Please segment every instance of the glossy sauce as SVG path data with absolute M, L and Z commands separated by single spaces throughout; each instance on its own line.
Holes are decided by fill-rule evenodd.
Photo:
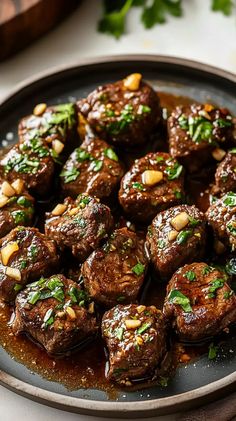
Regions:
M 49 356 L 44 349 L 34 343 L 25 336 L 14 336 L 9 323 L 11 317 L 12 311 L 7 305 L 0 303 L 0 343 L 13 358 L 26 366 L 30 370 L 39 374 L 43 377 L 49 380 L 61 383 L 69 390 L 75 390 L 79 388 L 97 388 L 105 391 L 109 394 L 110 398 L 115 398 L 117 390 L 116 386 L 108 382 L 105 377 L 106 358 L 102 340 L 98 339 L 88 344 L 85 348 L 71 354 L 62 358 Z M 174 370 L 179 363 L 183 362 L 184 364 L 206 351 L 206 347 L 185 348 L 182 344 L 174 343 L 172 346 L 172 360 L 171 367 L 168 368 L 168 373 Z M 141 297 L 142 303 L 149 305 L 155 305 L 159 308 L 162 308 L 165 295 L 165 285 L 154 281 L 156 279 L 152 279 L 147 282 L 147 287 Z M 187 180 L 187 190 L 195 193 L 192 198 L 200 209 L 205 210 L 208 206 L 208 193 L 204 193 L 206 188 L 205 180 Z M 160 93 L 161 105 L 169 113 L 176 105 L 181 104 L 187 105 L 194 101 L 185 97 L 180 97 L 164 93 Z M 150 383 L 142 384 L 135 388 L 138 389 L 149 386 Z M 131 151 L 128 159 L 132 161 L 134 157 Z M 211 179 L 212 174 L 208 173 L 207 180 Z M 156 140 L 160 144 L 160 136 Z M 42 227 L 42 222 L 38 224 Z

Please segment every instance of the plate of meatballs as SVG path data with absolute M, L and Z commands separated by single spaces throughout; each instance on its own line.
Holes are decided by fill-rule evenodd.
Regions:
M 133 417 L 141 417 L 187 409 L 222 396 L 235 388 L 236 350 L 236 122 L 235 77 L 222 71 L 183 60 L 150 56 L 118 57 L 93 60 L 30 81 L 13 92 L 0 106 L 0 380 L 3 385 L 40 402 L 81 413 Z

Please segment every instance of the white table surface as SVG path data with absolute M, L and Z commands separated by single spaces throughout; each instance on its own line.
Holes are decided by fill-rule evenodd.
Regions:
M 111 54 L 117 54 L 148 53 L 177 56 L 196 60 L 220 67 L 236 74 L 236 15 L 227 18 L 219 13 L 213 13 L 209 11 L 210 0 L 193 0 L 185 2 L 185 17 L 180 19 L 170 18 L 168 24 L 157 26 L 150 30 L 144 30 L 139 21 L 139 9 L 134 10 L 128 19 L 127 34 L 118 41 L 108 36 L 96 32 L 96 24 L 101 12 L 101 0 L 88 0 L 83 2 L 76 12 L 58 27 L 22 52 L 10 59 L 0 64 L 0 100 L 18 83 L 31 76 L 58 65 L 66 65 L 79 60 L 80 58 Z M 71 421 L 75 420 L 86 421 L 98 421 L 98 418 L 72 414 L 46 407 L 19 396 L 1 387 L 0 396 L 1 420 L 12 421 L 16 418 L 25 421 L 50 421 L 56 418 L 59 421 Z M 155 420 L 173 421 L 175 416 L 156 417 Z

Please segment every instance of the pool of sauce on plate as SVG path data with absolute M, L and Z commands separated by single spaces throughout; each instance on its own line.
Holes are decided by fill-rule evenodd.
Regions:
M 11 356 L 15 360 L 23 364 L 31 371 L 36 373 L 50 381 L 58 382 L 62 384 L 69 390 L 76 390 L 80 388 L 95 388 L 106 391 L 109 397 L 115 399 L 118 390 L 116 386 L 106 380 L 105 373 L 106 360 L 104 346 L 101 339 L 96 339 L 84 348 L 68 356 L 60 357 L 53 357 L 48 355 L 43 348 L 37 345 L 24 335 L 18 336 L 14 336 L 9 323 L 13 309 L 4 303 L 0 303 L 0 343 Z M 197 358 L 203 353 L 207 351 L 207 346 L 199 347 L 186 347 L 182 344 L 177 343 L 173 343 L 172 350 L 172 359 L 171 366 L 169 366 L 167 376 L 174 371 L 178 364 L 183 363 L 185 364 Z M 159 283 L 152 279 L 142 302 L 147 305 L 155 305 L 159 308 L 162 308 L 165 294 L 165 284 Z M 203 212 L 208 206 L 208 193 L 204 193 L 206 188 L 205 184 L 198 180 L 188 180 L 187 189 L 194 192 L 193 200 Z M 188 105 L 193 101 L 189 98 L 172 95 L 168 93 L 160 92 L 161 105 L 167 114 L 178 104 Z M 147 387 L 154 383 L 146 382 L 133 387 L 132 390 Z

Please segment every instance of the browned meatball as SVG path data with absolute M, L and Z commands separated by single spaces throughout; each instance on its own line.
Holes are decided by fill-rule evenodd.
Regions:
M 84 281 L 85 288 L 93 299 L 97 302 L 108 307 L 114 306 L 118 303 L 128 303 L 136 301 L 139 291 L 143 283 L 147 266 L 147 258 L 144 249 L 144 241 L 138 237 L 136 233 L 128 230 L 127 228 L 122 228 L 114 231 L 105 245 L 101 248 L 94 251 L 83 264 L 81 271 Z
M 227 250 L 236 251 L 236 193 L 229 192 L 222 197 L 214 202 L 208 209 L 206 213 L 207 219 L 213 230 L 214 234 L 215 241 L 214 245 L 216 253 L 220 254 Z
M 88 312 L 87 298 L 86 293 L 74 282 L 66 278 L 62 275 L 54 275 L 47 279 L 42 278 L 30 285 L 22 292 L 17 295 L 15 317 L 12 327 L 15 334 L 26 333 L 45 347 L 46 351 L 51 354 L 62 353 L 79 344 L 87 338 L 97 332 L 97 325 L 95 316 L 92 314 L 93 310 L 90 306 Z
M 216 170 L 215 177 L 215 185 L 214 185 L 212 193 L 215 194 L 224 194 L 231 191 L 236 191 L 236 153 L 235 155 L 236 149 L 235 152 L 228 152 L 225 157 L 222 161 L 218 166 Z
M 146 377 L 151 377 L 158 365 L 160 365 L 166 352 L 166 339 L 165 326 L 161 311 L 152 306 L 148 307 L 141 305 L 135 305 L 134 304 L 124 306 L 118 305 L 104 314 L 102 322 L 102 330 L 103 338 L 105 339 L 109 354 L 109 370 L 107 375 L 108 379 L 130 387 L 133 379 L 140 379 Z
M 206 339 L 219 333 L 231 323 L 236 321 L 236 297 L 232 289 L 229 287 L 226 274 L 219 270 L 209 266 L 205 263 L 192 263 L 181 268 L 173 275 L 167 287 L 167 294 L 164 305 L 164 314 L 170 321 L 177 334 L 182 340 L 189 341 L 199 341 Z
M 84 193 L 84 192 L 102 199 L 109 197 L 117 186 L 124 172 L 123 167 L 118 158 L 114 150 L 105 142 L 97 138 L 95 139 L 86 139 L 79 148 L 75 149 L 65 164 L 61 173 L 61 182 L 63 194 L 75 197 L 80 193 Z
M 34 212 L 34 200 L 32 196 L 28 192 L 24 186 L 23 180 L 17 179 L 11 184 L 6 181 L 2 180 L 0 182 L 0 238 L 4 236 L 10 232 L 14 228 L 19 225 L 24 226 L 22 225 L 28 226 L 32 225 Z
M 175 108 L 168 120 L 169 146 L 171 156 L 178 159 L 187 167 L 190 172 L 194 172 L 205 165 L 209 160 L 214 150 L 219 145 L 225 145 L 233 140 L 233 124 L 232 117 L 228 110 L 224 109 L 219 109 L 209 104 L 201 105 L 193 104 L 190 106 L 179 106 Z
M 49 146 L 53 149 L 55 155 L 59 155 L 63 152 L 70 152 L 76 145 L 76 136 L 77 114 L 75 104 L 69 103 L 47 107 L 47 104 L 38 104 L 34 109 L 33 114 L 25 117 L 20 121 L 18 129 L 19 140 L 21 144 L 34 138 L 43 138 Z
M 181 202 L 183 194 L 183 184 L 184 180 L 183 171 L 183 167 L 167 153 L 150 153 L 135 162 L 131 169 L 126 173 L 121 182 L 121 187 L 119 193 L 119 199 L 120 203 L 127 215 L 135 220 L 143 222 L 149 222 L 155 217 L 157 213 Z
M 75 257 L 81 262 L 82 262 L 88 257 L 90 253 L 100 245 L 101 241 L 107 237 L 113 226 L 113 218 L 109 208 L 103 204 L 100 203 L 99 199 L 84 194 L 79 196 L 75 201 L 70 198 L 65 199 L 64 203 L 56 206 L 52 212 L 46 214 L 45 231 L 48 236 L 55 240 L 61 250 L 70 249 Z
M 41 276 L 46 276 L 52 274 L 59 265 L 59 256 L 56 247 L 55 242 L 39 232 L 37 228 L 31 228 L 17 227 L 0 240 L 0 260 L 1 264 L 0 279 L 0 297 L 4 300 L 9 302 L 13 301 L 18 292 L 28 283 L 33 281 Z
M 50 190 L 53 182 L 54 170 L 54 162 L 49 149 L 46 144 L 45 145 L 41 139 L 33 139 L 32 140 L 24 143 L 15 145 L 0 161 L 0 170 L 1 176 L 5 177 L 11 182 L 20 177 L 24 181 L 26 186 L 31 192 L 40 196 L 46 195 Z
M 158 214 L 153 220 L 151 225 L 148 229 L 146 245 L 147 250 L 150 255 L 151 260 L 158 274 L 164 279 L 169 277 L 181 266 L 186 263 L 190 263 L 194 261 L 202 258 L 205 252 L 206 238 L 206 223 L 204 215 L 196 206 L 181 205 L 169 209 Z
M 78 107 L 80 112 L 87 120 L 92 129 L 103 139 L 109 142 L 129 145 L 130 146 L 146 142 L 148 137 L 161 118 L 161 110 L 158 96 L 154 90 L 146 83 L 142 81 L 140 74 L 129 76 L 125 79 L 99 87 L 92 92 L 86 99 L 78 102 Z M 132 84 L 132 77 L 135 81 Z

